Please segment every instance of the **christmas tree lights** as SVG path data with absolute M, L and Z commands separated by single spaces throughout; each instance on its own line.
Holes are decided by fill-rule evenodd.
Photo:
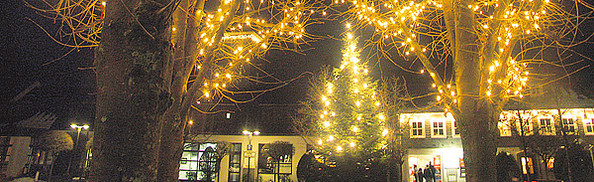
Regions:
M 318 108 L 317 112 L 319 116 L 315 122 L 314 130 L 315 140 L 315 144 L 319 152 L 330 155 L 345 153 L 352 155 L 369 154 L 378 150 L 385 148 L 387 144 L 386 136 L 389 132 L 386 126 L 386 116 L 382 113 L 376 90 L 377 88 L 377 82 L 372 80 L 371 76 L 368 75 L 367 62 L 359 59 L 360 50 L 357 47 L 357 41 L 354 35 L 349 31 L 345 36 L 342 62 L 339 68 L 333 68 L 331 76 L 324 80 L 320 88 L 325 89 L 319 92 L 321 94 L 316 98 L 321 98 L 317 102 Z M 349 23 L 346 28 L 350 28 Z

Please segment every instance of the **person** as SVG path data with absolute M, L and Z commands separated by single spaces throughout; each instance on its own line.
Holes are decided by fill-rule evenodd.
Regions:
M 429 169 L 429 165 L 426 165 L 426 166 L 423 172 L 424 174 L 425 181 L 429 182 L 433 182 L 432 178 L 433 176 L 433 175 L 430 168 Z
M 414 176 L 414 182 L 418 182 L 419 180 L 417 173 L 417 171 L 418 169 L 416 164 L 414 164 L 413 167 L 413 171 L 412 172 Z
M 422 168 L 418 168 L 417 172 L 416 173 L 416 178 L 419 180 L 416 182 L 424 182 L 424 177 L 423 170 Z
M 436 174 L 437 172 L 435 168 L 431 163 L 430 161 L 429 164 L 429 170 L 430 168 L 432 182 L 435 182 L 436 180 Z

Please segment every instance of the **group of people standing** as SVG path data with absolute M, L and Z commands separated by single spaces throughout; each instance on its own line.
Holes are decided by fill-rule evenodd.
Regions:
M 415 180 L 414 182 L 436 182 L 436 178 L 435 173 L 436 175 L 436 170 L 434 166 L 433 166 L 430 161 L 429 164 L 424 168 L 419 167 L 419 169 L 416 164 L 414 165 L 413 169 Z

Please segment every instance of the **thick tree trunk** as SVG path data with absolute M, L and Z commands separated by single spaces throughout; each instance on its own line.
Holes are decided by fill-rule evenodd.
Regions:
M 170 182 L 177 181 L 179 174 L 179 163 L 183 150 L 183 135 L 184 127 L 175 125 L 177 122 L 171 118 L 163 120 L 161 142 L 159 153 L 158 180 L 158 181 L 163 182 Z
M 461 113 L 460 117 L 455 120 L 459 123 L 464 154 L 464 159 L 467 175 L 466 180 L 470 182 L 496 182 L 496 177 L 495 158 L 497 149 L 496 142 L 497 133 L 494 129 L 497 122 L 493 109 L 485 105 L 478 105 L 476 110 L 468 112 Z
M 164 64 L 170 57 L 170 34 L 166 8 L 163 7 L 170 3 L 166 0 L 154 1 L 132 0 L 124 1 L 115 0 L 107 2 L 101 43 L 96 52 L 97 84 L 98 84 L 97 111 L 95 123 L 95 135 L 93 149 L 94 153 L 91 174 L 91 181 L 103 182 L 108 181 L 156 181 L 159 141 L 159 117 L 168 106 L 169 100 L 169 94 L 163 85 L 162 75 Z
M 496 182 L 496 170 L 495 165 L 497 128 L 496 125 L 499 115 L 493 103 L 485 93 L 485 90 L 481 90 L 482 74 L 483 67 L 481 65 L 478 45 L 480 44 L 474 28 L 475 27 L 474 12 L 468 8 L 468 4 L 476 3 L 471 0 L 455 0 L 454 6 L 455 26 L 455 46 L 454 57 L 455 80 L 458 98 L 458 110 L 456 114 L 456 121 L 459 122 L 467 176 L 466 179 L 470 182 Z

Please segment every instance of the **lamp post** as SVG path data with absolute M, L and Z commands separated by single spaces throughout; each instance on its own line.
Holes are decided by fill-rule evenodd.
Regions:
M 80 126 L 76 124 L 72 124 L 69 126 L 73 129 L 76 129 L 77 133 L 75 143 L 74 143 L 72 155 L 70 157 L 67 169 L 67 173 L 70 178 L 71 174 L 70 176 L 70 171 L 72 160 L 73 156 L 74 158 L 74 153 L 76 150 L 76 149 L 78 142 L 81 130 L 83 129 L 88 131 L 89 125 L 85 124 L 85 125 Z
M 261 133 L 257 130 L 253 131 L 245 130 L 242 133 L 247 136 L 248 136 L 248 143 L 246 152 L 246 156 L 248 159 L 247 180 L 249 182 L 251 182 L 251 178 L 250 174 L 251 168 L 251 158 L 254 153 L 252 150 L 252 145 L 251 143 L 253 134 L 254 135 L 258 135 Z

